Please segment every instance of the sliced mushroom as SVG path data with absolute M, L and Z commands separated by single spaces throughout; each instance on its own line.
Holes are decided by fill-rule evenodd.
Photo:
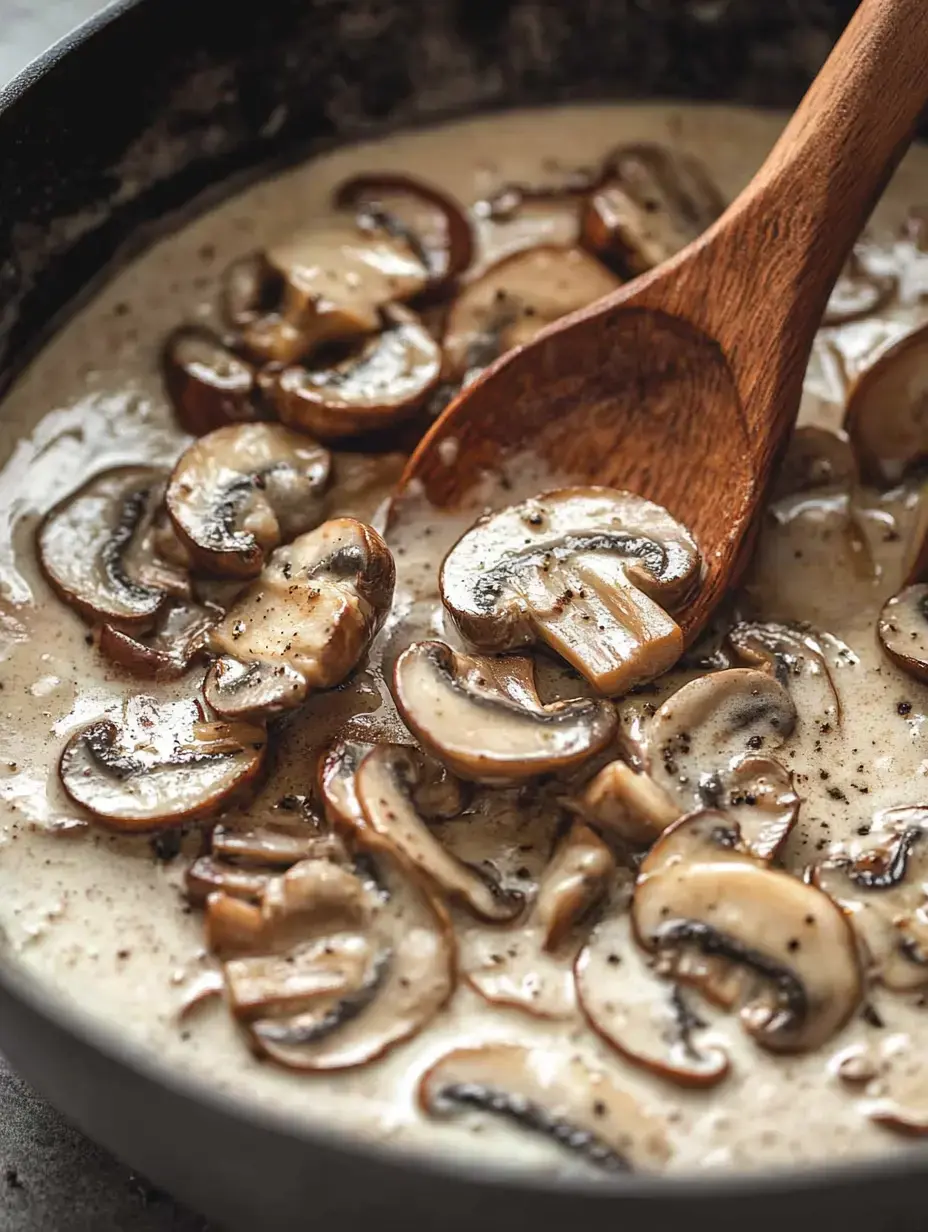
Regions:
M 151 467 L 127 466 L 101 472 L 53 508 L 41 522 L 37 533 L 38 555 L 44 574 L 57 594 L 90 622 L 105 622 L 127 631 L 144 631 L 152 627 L 169 594 L 186 595 L 188 586 L 185 570 L 174 567 L 158 555 L 154 536 L 155 524 L 164 491 L 165 471 Z
M 928 807 L 915 806 L 888 810 L 877 814 L 868 832 L 834 848 L 827 858 L 812 869 L 813 882 L 847 912 L 866 952 L 874 977 L 896 992 L 928 986 L 928 814 Z
M 138 676 L 151 679 L 168 680 L 182 676 L 205 646 L 209 630 L 223 615 L 222 609 L 210 604 L 199 604 L 182 600 L 169 600 L 161 609 L 154 628 L 149 634 L 134 636 L 108 623 L 100 626 L 97 645 L 104 656 Z
M 473 255 L 473 236 L 467 216 L 461 206 L 448 195 L 428 184 L 403 174 L 383 173 L 355 175 L 339 185 L 335 194 L 336 207 L 354 210 L 358 227 L 374 234 L 385 232 L 406 242 L 426 269 L 433 287 L 443 287 L 463 273 L 470 265 Z
M 928 1135 L 928 1073 L 922 1049 L 910 1035 L 894 1034 L 878 1043 L 854 1045 L 844 1051 L 836 1060 L 835 1068 L 842 1081 L 850 1088 L 864 1088 L 859 1110 L 873 1121 L 887 1129 L 907 1138 L 922 1138 Z
M 854 934 L 845 913 L 821 890 L 787 873 L 773 869 L 750 852 L 729 816 L 708 810 L 683 817 L 660 837 L 641 866 L 632 903 L 632 923 L 639 945 L 656 956 L 656 972 L 696 986 L 706 997 L 725 1007 L 737 1008 L 743 1029 L 761 1046 L 775 1052 L 810 1051 L 820 1046 L 842 1027 L 861 1001 L 862 981 Z
M 828 664 L 824 647 L 817 634 L 810 627 L 774 622 L 741 622 L 730 630 L 727 642 L 737 661 L 746 666 L 769 672 L 791 694 L 800 723 L 808 724 L 809 730 L 827 731 L 840 725 L 842 717 L 841 703 Z
M 205 855 L 194 860 L 185 873 L 185 888 L 188 901 L 195 906 L 204 906 L 211 895 L 219 893 L 234 899 L 258 904 L 274 875 L 269 869 L 238 867 L 213 856 Z
M 327 441 L 383 430 L 409 417 L 422 405 L 440 381 L 442 362 L 441 349 L 413 312 L 396 306 L 384 310 L 384 328 L 346 356 L 328 367 L 287 367 L 271 383 L 270 396 L 281 422 Z
M 375 746 L 365 742 L 350 740 L 337 740 L 319 761 L 318 789 L 327 821 L 337 831 L 350 837 L 367 825 L 357 794 L 356 785 L 356 774 L 363 760 Z
M 419 1083 L 419 1102 L 427 1115 L 442 1118 L 474 1112 L 498 1116 L 524 1130 L 541 1135 L 597 1170 L 613 1173 L 660 1168 L 669 1158 L 670 1148 L 660 1123 L 642 1110 L 637 1101 L 602 1072 L 595 1071 L 571 1051 L 558 1051 L 548 1047 L 528 1048 L 500 1043 L 449 1052 L 431 1066 Z
M 928 325 L 924 325 L 903 337 L 881 353 L 872 365 L 861 373 L 852 384 L 847 401 L 845 424 L 864 479 L 878 487 L 896 484 L 908 470 L 928 458 Z
M 126 701 L 122 721 L 100 720 L 70 737 L 60 760 L 60 778 L 67 794 L 97 819 L 123 830 L 151 830 L 211 816 L 234 795 L 255 781 L 263 765 L 267 743 L 264 729 L 253 724 L 206 721 L 198 703 L 189 700 L 159 703 L 150 698 L 135 696 Z
M 598 923 L 577 959 L 575 974 L 577 997 L 591 1028 L 626 1059 L 684 1087 L 706 1087 L 718 1084 L 730 1072 L 729 1056 L 717 1036 L 699 1037 L 707 1024 L 689 1007 L 679 986 L 662 983 L 632 938 L 629 914 L 623 911 Z
M 461 935 L 461 970 L 467 980 L 488 1002 L 523 1009 L 537 1017 L 557 1019 L 570 1017 L 576 1008 L 572 965 L 582 941 L 574 929 L 603 895 L 616 868 L 615 858 L 600 838 L 588 827 L 579 822 L 574 824 L 559 846 L 540 879 L 534 904 L 524 923 L 508 929 L 472 929 Z
M 574 768 L 605 748 L 615 736 L 618 721 L 612 704 L 585 698 L 543 706 L 535 689 L 533 664 L 525 655 L 493 659 L 457 653 L 440 641 L 414 643 L 398 657 L 394 674 L 394 695 L 403 720 L 422 745 L 464 779 L 490 783 L 505 783 Z
M 542 641 L 568 661 L 603 695 L 617 695 L 664 672 L 678 659 L 683 647 L 682 631 L 668 613 L 684 603 L 700 573 L 700 555 L 688 532 L 661 507 L 629 493 L 606 488 L 580 487 L 555 490 L 480 518 L 448 552 L 441 569 L 441 597 L 464 636 L 481 650 L 499 652 Z
M 395 847 L 403 857 L 448 895 L 459 900 L 479 918 L 496 921 L 511 920 L 521 909 L 524 903 L 520 895 L 505 892 L 482 872 L 458 860 L 448 852 L 427 826 L 416 808 L 413 793 L 421 780 L 424 760 L 417 750 L 402 745 L 382 744 L 373 749 L 363 760 L 356 774 L 356 793 L 367 827 Z
M 654 144 L 635 144 L 617 148 L 605 161 L 603 181 L 586 200 L 582 221 L 582 241 L 594 254 L 615 264 L 624 276 L 634 277 L 661 263 L 697 238 L 722 213 L 725 203 L 702 164 L 694 157 Z
M 166 388 L 181 426 L 193 435 L 201 436 L 227 424 L 256 419 L 255 397 L 256 387 L 255 371 L 252 365 L 229 349 L 212 331 L 202 326 L 183 326 L 172 333 L 166 342 L 162 362 Z
M 479 241 L 480 256 L 470 272 L 471 279 L 482 277 L 489 267 L 508 257 L 540 246 L 566 248 L 578 246 L 580 238 L 580 219 L 584 196 L 596 185 L 596 173 L 580 169 L 545 183 L 508 182 L 489 196 L 475 203 L 472 212 Z
M 881 611 L 878 623 L 878 635 L 884 651 L 899 668 L 917 680 L 928 682 L 928 584 L 921 583 L 909 586 L 888 600 Z
M 877 313 L 892 299 L 897 287 L 897 278 L 890 274 L 879 273 L 868 267 L 865 256 L 867 250 L 863 247 L 853 250 L 830 295 L 822 323 L 826 326 L 842 325 Z
M 544 326 L 616 289 L 621 283 L 601 265 L 579 249 L 540 245 L 499 260 L 458 294 L 449 312 L 443 344 L 448 376 L 461 380 L 470 378 L 504 352 L 530 341 Z
M 377 531 L 351 517 L 332 520 L 274 552 L 259 579 L 251 584 L 210 634 L 210 647 L 219 657 L 209 670 L 204 688 L 208 703 L 221 714 L 232 716 L 279 713 L 302 703 L 311 691 L 333 688 L 351 673 L 381 625 L 392 598 L 395 570 L 392 556 Z
M 848 436 L 844 431 L 809 424 L 797 427 L 791 435 L 785 456 L 777 472 L 772 495 L 774 500 L 822 488 L 850 489 L 858 480 L 857 462 Z
M 574 803 L 581 815 L 598 825 L 615 833 L 623 840 L 637 844 L 649 844 L 680 816 L 683 811 L 672 795 L 659 786 L 649 774 L 617 759 L 603 767 L 587 785 Z
M 330 457 L 328 451 L 305 437 L 279 425 L 258 423 L 232 425 L 212 431 L 189 447 L 180 458 L 169 481 L 165 499 L 169 515 L 186 548 L 201 567 L 215 573 L 238 578 L 251 578 L 261 572 L 267 553 L 277 546 L 311 529 L 322 520 L 323 495 L 329 479 Z

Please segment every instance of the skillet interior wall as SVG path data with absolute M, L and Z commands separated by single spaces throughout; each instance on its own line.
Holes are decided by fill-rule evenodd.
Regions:
M 312 0 L 262 0 L 262 4 L 233 6 L 219 0 L 129 0 L 98 34 L 59 62 L 29 89 L 0 93 L 0 395 L 46 337 L 60 314 L 116 257 L 125 257 L 173 223 L 173 215 L 211 187 L 278 161 L 387 129 L 479 109 L 583 98 L 666 96 L 728 99 L 770 106 L 794 104 L 855 8 L 855 0 Z

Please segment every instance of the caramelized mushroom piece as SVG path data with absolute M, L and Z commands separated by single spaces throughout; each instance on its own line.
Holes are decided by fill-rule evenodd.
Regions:
M 578 957 L 575 969 L 577 997 L 591 1028 L 626 1059 L 683 1087 L 706 1087 L 715 1085 L 727 1076 L 730 1066 L 727 1052 L 716 1036 L 700 1037 L 707 1024 L 690 1008 L 679 986 L 662 983 L 655 974 L 652 963 L 642 955 L 631 934 L 630 917 L 624 911 L 599 923 Z
M 814 425 L 802 425 L 795 428 L 790 438 L 784 458 L 776 474 L 772 496 L 774 500 L 820 488 L 850 489 L 858 480 L 857 462 L 847 433 Z
M 563 839 L 540 879 L 536 898 L 525 922 L 508 929 L 471 929 L 461 936 L 461 970 L 468 982 L 490 1003 L 507 1005 L 524 1010 L 536 1017 L 555 1019 L 571 1017 L 575 1007 L 574 982 L 572 965 L 582 941 L 574 929 L 604 894 L 617 865 L 609 849 L 592 829 L 577 821 Z
M 621 284 L 612 274 L 580 249 L 540 245 L 501 259 L 457 295 L 448 315 L 443 343 L 448 376 L 460 380 L 469 379 L 508 349 L 530 342 L 544 326 L 616 289 Z
M 619 759 L 608 764 L 591 779 L 574 803 L 581 815 L 603 828 L 611 831 L 627 842 L 648 845 L 674 821 L 680 816 L 683 810 L 671 795 L 658 785 L 649 774 Z
M 878 634 L 882 647 L 891 660 L 902 670 L 917 680 L 928 682 L 928 584 L 921 583 L 905 587 L 900 593 L 890 598 L 883 607 L 878 622 Z
M 250 578 L 261 572 L 267 553 L 277 546 L 315 527 L 323 516 L 323 495 L 329 479 L 330 457 L 327 449 L 279 424 L 237 424 L 217 429 L 191 445 L 180 458 L 169 481 L 165 499 L 167 509 L 179 536 L 197 564 L 211 572 L 238 578 Z
M 543 774 L 564 772 L 577 766 L 605 748 L 615 736 L 618 720 L 610 702 L 581 699 L 542 705 L 535 687 L 533 662 L 523 655 L 493 659 L 457 653 L 440 641 L 416 642 L 398 657 L 394 673 L 394 695 L 402 718 L 421 744 L 462 778 L 488 783 L 509 783 Z
M 504 891 L 484 873 L 460 861 L 448 852 L 426 825 L 415 804 L 413 793 L 421 781 L 424 762 L 417 750 L 404 745 L 382 744 L 375 747 L 362 761 L 355 775 L 357 798 L 368 828 L 396 848 L 404 859 L 451 897 L 457 899 L 480 918 L 495 921 L 509 921 L 522 909 L 522 895 Z
M 441 569 L 441 597 L 463 635 L 482 651 L 499 652 L 542 641 L 568 661 L 601 695 L 614 696 L 669 669 L 684 649 L 681 629 L 668 613 L 683 604 L 698 579 L 700 556 L 688 532 L 661 507 L 629 493 L 606 488 L 578 487 L 555 490 L 480 518 L 448 552 Z
M 44 574 L 57 594 L 90 622 L 105 622 L 123 630 L 143 632 L 153 626 L 169 593 L 185 596 L 188 589 L 186 572 L 161 559 L 156 549 L 155 526 L 164 490 L 165 472 L 154 467 L 127 466 L 101 472 L 54 507 L 44 518 L 37 532 L 38 557 Z
M 162 828 L 214 815 L 235 794 L 255 782 L 263 765 L 267 743 L 264 729 L 251 724 L 207 721 L 199 704 L 190 700 L 160 703 L 150 698 L 135 696 L 126 701 L 122 720 L 101 719 L 71 736 L 61 757 L 59 772 L 66 793 L 98 820 L 125 831 L 143 831 Z
M 199 437 L 227 424 L 256 419 L 255 397 L 256 387 L 255 371 L 252 365 L 229 349 L 212 331 L 202 326 L 182 326 L 170 335 L 165 346 L 162 363 L 166 389 L 182 428 Z
M 219 657 L 210 668 L 204 688 L 207 702 L 222 715 L 271 715 L 300 705 L 311 692 L 335 687 L 351 673 L 381 625 L 392 598 L 395 572 L 392 556 L 377 531 L 353 518 L 335 519 L 274 552 L 259 579 L 252 583 L 210 633 L 210 647 Z
M 928 404 L 928 325 L 923 325 L 881 352 L 873 364 L 862 372 L 852 384 L 847 401 L 845 426 L 855 452 L 864 480 L 877 486 L 896 484 L 908 470 L 928 458 L 928 430 L 926 426 L 926 408 Z
M 640 143 L 617 148 L 605 161 L 603 180 L 586 201 L 582 219 L 582 243 L 596 255 L 616 265 L 623 276 L 634 277 L 663 262 L 699 236 L 722 212 L 726 204 L 701 163 L 693 157 L 658 145 Z
M 467 269 L 473 257 L 473 236 L 468 218 L 461 206 L 448 195 L 428 184 L 402 173 L 359 174 L 341 183 L 334 194 L 336 207 L 355 210 L 356 221 L 361 230 L 373 233 L 385 232 L 406 242 L 429 273 L 430 285 L 443 288 Z
M 222 609 L 212 604 L 198 604 L 181 600 L 169 600 L 161 609 L 154 628 L 149 634 L 133 636 L 108 623 L 100 626 L 97 645 L 103 655 L 139 677 L 168 681 L 182 676 L 205 646 L 209 630 L 223 614 Z
M 928 832 L 928 807 L 904 807 L 878 812 L 869 831 L 833 848 L 828 857 L 812 868 L 813 881 L 847 913 L 866 952 L 873 975 L 890 989 L 903 992 L 928 985 Z
M 709 999 L 726 1008 L 737 1008 L 743 1029 L 761 1046 L 775 1052 L 807 1052 L 822 1045 L 844 1025 L 861 1000 L 862 980 L 854 935 L 845 913 L 821 890 L 787 873 L 771 868 L 746 848 L 736 824 L 724 813 L 705 811 L 684 816 L 660 837 L 641 865 L 632 905 L 632 923 L 638 943 L 656 958 L 655 971 L 695 986 Z
M 419 1086 L 419 1101 L 426 1114 L 440 1118 L 476 1112 L 499 1117 L 525 1131 L 544 1136 L 591 1167 L 610 1173 L 657 1169 L 667 1161 L 671 1151 L 660 1123 L 642 1110 L 635 1098 L 619 1087 L 604 1073 L 592 1069 L 569 1049 L 559 1053 L 550 1047 L 528 1048 L 505 1044 L 488 1044 L 478 1048 L 454 1050 L 439 1059 L 424 1075 Z
M 890 274 L 880 274 L 869 268 L 865 258 L 867 246 L 860 246 L 853 250 L 830 295 L 822 323 L 826 326 L 842 325 L 876 313 L 892 299 L 898 284 L 897 278 Z
M 420 407 L 439 382 L 442 364 L 442 350 L 416 315 L 401 307 L 384 309 L 384 330 L 363 342 L 356 350 L 328 367 L 287 367 L 271 381 L 270 396 L 281 422 L 327 441 L 383 430 L 409 417 Z

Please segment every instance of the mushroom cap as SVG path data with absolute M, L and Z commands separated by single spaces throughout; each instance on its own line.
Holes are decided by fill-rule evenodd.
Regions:
M 928 325 L 923 325 L 881 352 L 872 365 L 860 373 L 852 385 L 847 400 L 844 426 L 849 436 L 864 479 L 878 486 L 895 484 L 909 468 L 928 457 L 928 437 L 924 423 L 924 408 L 928 395 Z
M 178 535 L 198 566 L 210 572 L 236 578 L 248 578 L 259 574 L 267 555 L 274 547 L 316 526 L 322 518 L 324 492 L 329 480 L 331 458 L 327 450 L 306 437 L 277 424 L 255 423 L 221 427 L 194 442 L 181 456 L 172 473 L 165 496 L 166 508 Z
M 906 587 L 896 595 L 887 600 L 880 613 L 877 628 L 880 642 L 886 654 L 898 667 L 916 680 L 928 682 L 928 584 L 919 583 Z
M 627 492 L 595 486 L 557 489 L 480 518 L 452 547 L 441 566 L 442 600 L 464 636 L 482 651 L 500 652 L 541 641 L 559 653 L 603 695 L 617 695 L 671 667 L 683 650 L 682 632 L 667 612 L 683 604 L 699 577 L 700 557 L 691 536 L 661 507 Z
M 585 698 L 542 706 L 534 687 L 533 664 L 521 655 L 494 660 L 457 653 L 441 641 L 416 642 L 398 657 L 394 671 L 393 693 L 402 718 L 419 742 L 463 779 L 492 783 L 504 783 L 574 768 L 605 748 L 615 736 L 618 721 L 612 704 Z M 520 675 L 515 685 L 511 673 L 514 668 Z
M 185 325 L 172 332 L 166 341 L 162 357 L 162 364 L 165 386 L 179 421 L 185 431 L 200 436 L 228 424 L 255 419 L 256 374 L 252 365 L 225 345 L 211 330 L 201 325 Z
M 771 868 L 747 849 L 734 822 L 721 812 L 703 811 L 682 817 L 661 836 L 641 865 L 632 903 L 632 923 L 639 945 L 657 956 L 657 971 L 696 986 L 705 996 L 726 1007 L 737 1006 L 743 1028 L 764 1048 L 778 1052 L 810 1051 L 822 1045 L 842 1027 L 861 1000 L 862 980 L 855 939 L 847 916 L 824 892 L 792 875 Z
M 255 782 L 263 765 L 267 744 L 265 729 L 251 724 L 207 721 L 198 703 L 189 700 L 161 703 L 138 695 L 127 700 L 121 722 L 103 718 L 71 736 L 61 757 L 59 771 L 63 787 L 72 800 L 89 811 L 96 820 L 125 831 L 144 831 L 163 828 L 214 814 L 235 794 Z

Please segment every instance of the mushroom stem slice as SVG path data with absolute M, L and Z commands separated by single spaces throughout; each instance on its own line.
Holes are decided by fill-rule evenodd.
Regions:
M 578 766 L 605 748 L 614 737 L 618 725 L 614 708 L 609 702 L 581 699 L 543 706 L 535 689 L 531 660 L 519 655 L 497 660 L 457 653 L 440 641 L 414 643 L 399 656 L 394 669 L 394 694 L 401 717 L 420 743 L 462 778 L 488 783 L 509 783 L 544 774 L 563 773 Z
M 373 749 L 363 760 L 356 774 L 357 797 L 368 828 L 396 848 L 405 859 L 446 893 L 460 900 L 479 918 L 495 921 L 511 920 L 523 908 L 522 895 L 505 892 L 485 875 L 451 855 L 429 829 L 416 809 L 413 794 L 422 777 L 423 757 L 417 750 L 402 745 L 382 744 Z
M 215 574 L 247 579 L 260 573 L 267 552 L 316 526 L 322 518 L 324 493 L 330 474 L 330 455 L 323 447 L 281 425 L 255 423 L 229 425 L 208 433 L 185 451 L 174 468 L 166 493 L 166 507 L 181 540 L 199 566 Z
M 855 938 L 845 914 L 823 892 L 791 875 L 768 867 L 747 849 L 734 822 L 723 813 L 706 811 L 684 816 L 661 836 L 641 866 L 633 898 L 632 923 L 639 944 L 656 957 L 656 971 L 692 984 L 718 1004 L 737 1006 L 743 1028 L 764 1048 L 778 1052 L 812 1051 L 842 1028 L 859 1003 L 863 991 Z
M 575 802 L 579 812 L 590 821 L 617 834 L 623 840 L 636 844 L 649 844 L 681 815 L 681 807 L 645 772 L 636 770 L 620 759 L 606 765 L 586 786 Z
M 254 399 L 256 388 L 255 372 L 253 366 L 230 350 L 209 330 L 202 326 L 183 326 L 172 333 L 166 342 L 162 362 L 166 388 L 182 428 L 199 437 L 226 424 L 256 419 Z
M 707 1026 L 688 1006 L 679 986 L 662 984 L 632 938 L 629 915 L 625 912 L 608 918 L 597 925 L 577 959 L 575 974 L 578 1001 L 592 1029 L 626 1059 L 684 1087 L 713 1087 L 727 1076 L 730 1066 L 728 1054 L 716 1036 L 709 1035 L 704 1042 L 699 1035 Z
M 195 658 L 203 651 L 210 628 L 223 616 L 223 610 L 212 604 L 198 604 L 182 600 L 168 600 L 159 613 L 154 629 L 147 635 L 133 636 L 109 623 L 101 625 L 97 637 L 99 649 L 104 656 L 138 676 L 151 679 L 170 680 L 184 675 Z
M 880 642 L 887 656 L 903 671 L 916 680 L 928 683 L 928 584 L 920 583 L 908 586 L 887 601 L 881 611 L 877 627 Z
M 928 325 L 922 325 L 882 352 L 871 366 L 863 371 L 852 384 L 847 400 L 844 426 L 850 438 L 864 480 L 877 486 L 890 486 L 898 482 L 905 473 L 928 456 L 928 440 L 924 420 L 924 408 L 928 393 Z
M 264 761 L 267 741 L 264 729 L 253 724 L 205 721 L 198 703 L 190 701 L 158 703 L 154 699 L 136 696 L 127 701 L 121 722 L 103 719 L 72 735 L 62 755 L 59 770 L 64 789 L 75 802 L 88 810 L 96 819 L 121 830 L 138 831 L 158 829 L 213 815 L 234 795 L 256 780 Z
M 507 1044 L 491 1044 L 479 1048 L 454 1050 L 439 1059 L 424 1075 L 419 1086 L 419 1103 L 428 1115 L 439 1118 L 476 1112 L 500 1117 L 523 1130 L 543 1136 L 595 1169 L 612 1173 L 654 1169 L 665 1163 L 671 1152 L 660 1123 L 644 1112 L 635 1099 L 603 1073 L 592 1069 L 570 1052 L 561 1053 L 548 1048 L 528 1048 Z
M 530 919 L 541 928 L 543 947 L 546 951 L 555 951 L 565 940 L 569 932 L 603 895 L 616 868 L 615 859 L 610 850 L 595 832 L 581 822 L 575 822 L 559 846 L 541 878 Z
M 588 487 L 555 490 L 480 518 L 449 551 L 441 570 L 442 599 L 464 636 L 481 650 L 499 652 L 543 641 L 575 667 L 602 695 L 616 695 L 669 669 L 683 650 L 682 630 L 667 612 L 683 604 L 700 575 L 700 557 L 691 537 L 663 508 L 625 491 Z

